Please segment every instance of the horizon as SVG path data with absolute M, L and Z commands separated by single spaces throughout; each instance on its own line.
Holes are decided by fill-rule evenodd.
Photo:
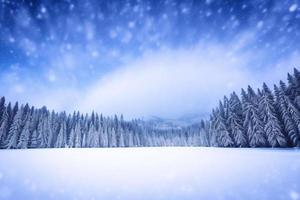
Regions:
M 69 112 L 65 110 L 57 110 L 48 108 L 47 105 L 39 106 L 41 107 L 36 107 L 28 102 L 21 102 L 17 101 L 13 102 L 9 100 L 8 103 L 5 95 L 0 98 L 4 98 L 6 106 L 11 103 L 11 108 L 13 108 L 17 103 L 19 108 L 27 105 L 30 107 L 28 108 L 41 109 L 46 108 L 49 112 L 62 113 L 66 113 L 66 115 L 70 115 L 76 113 L 78 113 L 83 116 L 87 115 L 98 114 L 104 117 L 112 118 L 116 116 L 124 119 L 128 121 L 133 120 L 151 121 L 160 120 L 175 120 L 182 121 L 182 122 L 190 120 L 190 122 L 186 122 L 188 126 L 189 125 L 190 125 L 200 122 L 202 120 L 208 120 L 212 113 L 210 112 L 201 115 L 201 114 L 196 113 L 186 114 L 173 119 L 172 117 L 166 118 L 162 117 L 153 115 L 145 116 L 134 118 L 126 118 L 122 113 L 118 114 L 114 113 L 110 115 L 103 115 L 103 113 L 93 110 L 90 112 L 80 112 L 80 110 L 74 110 L 70 112 Z M 232 93 L 222 96 L 228 98 L 230 94 L 236 93 L 239 99 L 240 97 L 241 99 L 242 94 L 235 92 L 237 91 L 232 91 Z M 275 83 L 272 88 L 267 85 L 271 91 L 272 94 L 274 94 L 274 86 L 279 86 Z M 296 68 L 294 68 L 294 77 L 296 73 L 300 71 Z M 278 83 L 283 82 L 284 84 L 288 83 L 284 80 L 280 79 Z M 263 88 L 261 87 L 257 87 L 259 88 L 255 88 L 254 92 Z M 248 85 L 247 88 L 249 88 L 253 89 L 251 85 Z M 289 75 L 287 74 L 293 74 L 290 72 L 286 72 L 287 76 Z M 217 107 L 217 103 L 212 109 L 212 110 Z M 246 90 L 246 88 L 242 88 L 239 90 Z M 197 118 L 198 122 L 194 122 Z M 222 101 L 220 98 L 218 102 Z M 264 81 L 262 85 L 266 83 Z
M 300 14 L 299 1 L 241 1 L 237 2 L 210 0 L 196 2 L 191 0 L 183 1 L 120 1 L 100 2 L 92 0 L 72 2 L 68 1 L 52 2 L 48 1 L 34 2 L 29 1 L 17 2 L 4 0 L 0 4 L 0 88 L 7 101 L 17 101 L 21 104 L 28 102 L 30 106 L 40 107 L 45 106 L 52 111 L 72 113 L 77 110 L 83 113 L 89 113 L 93 110 L 106 116 L 123 115 L 127 119 L 155 116 L 165 119 L 177 119 L 183 116 L 195 115 L 206 116 L 218 103 L 219 99 L 234 91 L 240 96 L 240 89 L 250 85 L 255 89 L 261 87 L 264 81 L 270 88 L 281 80 L 285 82 L 287 73 L 300 66 L 300 47 L 296 46 L 300 40 L 299 25 Z

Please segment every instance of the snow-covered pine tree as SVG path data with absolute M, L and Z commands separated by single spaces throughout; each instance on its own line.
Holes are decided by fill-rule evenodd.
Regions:
M 30 141 L 29 148 L 40 148 L 41 141 L 40 139 L 42 138 L 38 137 L 38 133 L 37 130 L 34 130 L 31 136 Z
M 2 120 L 1 118 L 5 109 L 6 109 L 5 104 L 5 97 L 1 97 L 0 102 L 0 124 Z
M 300 136 L 300 113 L 299 111 L 288 96 L 284 94 L 283 93 L 283 97 L 287 107 L 287 111 L 289 112 L 291 117 L 294 122 L 296 129 L 298 141 L 297 142 L 297 146 L 300 146 L 300 140 L 299 142 Z M 281 81 L 280 82 L 280 87 L 283 91 L 284 88 L 286 88 L 285 84 Z
M 50 115 L 50 113 L 47 109 L 46 111 L 46 118 L 44 122 L 44 134 L 46 142 L 47 149 L 48 148 L 50 148 L 54 146 L 53 143 L 54 145 L 54 128 L 53 130 L 54 124 L 53 125 L 54 121 L 54 116 L 55 118 L 53 111 Z
M 100 134 L 100 142 L 102 143 L 100 143 L 102 147 L 109 147 L 109 140 L 108 133 L 109 135 L 108 129 L 109 128 L 105 125 L 104 124 L 100 132 L 101 136 Z
M 216 129 L 218 136 L 218 141 L 217 139 L 218 145 L 218 146 L 225 147 L 234 147 L 235 145 L 231 135 L 227 128 L 225 116 L 226 114 L 222 102 L 219 102 L 219 107 L 217 110 L 216 115 L 217 113 L 216 122 Z
M 209 133 L 210 143 L 211 145 L 209 146 L 217 147 L 218 145 L 218 135 L 216 130 L 217 126 L 217 114 L 214 108 L 210 117 L 209 125 L 210 123 L 209 129 Z M 188 146 L 190 145 L 188 142 Z M 189 135 L 188 132 L 187 135 Z
M 7 133 L 9 125 L 9 118 L 8 111 L 8 107 L 6 107 L 3 112 L 2 115 L 0 125 L 0 148 L 4 148 L 4 142 L 7 136 Z
M 99 137 L 98 132 L 97 132 L 95 127 L 93 123 L 91 122 L 89 125 L 88 133 L 87 134 L 86 147 L 98 147 L 99 145 Z
M 74 132 L 75 130 L 75 146 L 73 147 L 77 148 L 82 147 L 82 135 L 81 128 L 81 124 L 80 122 L 76 124 L 75 128 Z
M 46 118 L 42 110 L 39 110 L 39 116 L 37 128 L 37 136 L 41 141 L 40 140 L 39 148 L 46 148 L 47 146 L 47 142 L 44 129 L 45 128 L 44 123 L 45 125 L 45 120 Z
M 124 138 L 124 133 L 123 128 L 120 129 L 119 138 L 119 142 L 118 147 L 125 147 Z
M 250 85 L 248 85 L 247 90 L 247 92 L 248 100 L 254 104 L 255 105 L 259 104 L 258 103 L 258 96 L 255 92 Z
M 243 115 L 245 116 L 244 125 L 243 124 L 246 133 L 249 138 L 249 146 L 252 147 L 265 147 L 268 145 L 263 127 L 262 121 L 259 117 L 259 113 L 258 111 L 257 104 L 253 104 L 255 103 L 257 97 L 253 90 L 248 88 L 249 93 L 247 94 L 242 88 L 242 101 L 244 106 L 243 109 Z
M 295 99 L 295 98 L 297 94 L 297 81 L 295 77 L 293 77 L 289 72 L 287 76 L 288 84 L 288 85 L 286 93 L 291 99 Z
M 17 112 L 14 118 L 11 126 L 9 130 L 5 146 L 5 148 L 9 149 L 13 148 L 13 149 L 17 148 L 18 140 L 19 140 L 19 136 L 22 130 L 23 126 L 22 115 L 23 117 L 23 105 Z M 16 105 L 18 105 L 17 102 Z
M 65 117 L 65 113 L 64 112 L 58 113 L 57 113 L 53 111 L 51 112 L 50 123 L 52 131 L 52 138 L 50 144 L 53 148 L 55 145 L 55 143 L 57 139 L 57 137 L 59 133 L 62 119 L 60 119 Z
M 284 135 L 283 135 L 278 115 L 276 112 L 274 99 L 273 95 L 268 87 L 265 83 L 263 83 L 263 87 L 262 96 L 260 97 L 259 106 L 260 115 L 264 125 L 264 130 L 266 134 L 269 144 L 273 147 L 285 147 L 287 146 L 287 142 Z
M 238 96 L 237 96 L 235 92 L 233 92 L 230 97 L 228 109 L 228 117 L 227 122 L 229 126 L 229 130 L 232 134 L 234 140 L 237 147 L 248 147 L 248 140 L 245 131 L 244 132 L 243 121 L 244 119 L 242 111 L 243 111 L 242 105 L 240 100 Z
M 99 115 L 96 113 L 95 118 L 95 124 L 94 122 L 96 130 L 99 131 L 100 127 Z
M 290 114 L 288 108 L 287 104 L 284 90 L 285 88 L 283 84 L 282 84 L 280 88 L 280 89 L 275 85 L 274 84 L 274 89 L 276 97 L 276 100 L 280 114 L 282 120 L 284 125 L 285 135 L 287 136 L 288 140 L 288 146 L 292 147 L 294 146 L 298 146 L 299 144 L 299 134 L 298 136 L 297 126 L 292 118 L 291 113 Z
M 139 131 L 141 130 L 138 130 L 136 124 L 135 126 L 135 131 L 133 133 L 133 142 L 135 147 L 137 147 L 141 146 L 140 133 Z
M 88 114 L 86 114 L 83 120 L 82 125 L 81 131 L 82 133 L 82 147 L 87 147 L 88 145 L 88 141 L 90 137 L 89 132 L 89 125 L 93 123 L 92 119 L 89 118 Z
M 204 120 L 201 120 L 200 125 L 199 132 L 200 146 L 209 146 L 208 135 L 208 133 L 205 128 L 205 124 Z M 181 141 L 183 146 L 186 146 L 185 142 L 185 138 L 181 136 L 180 138 L 180 142 Z
M 110 140 L 109 147 L 117 147 L 116 132 L 114 127 L 111 127 L 109 130 L 110 135 L 109 140 Z
M 223 117 L 225 121 L 225 124 L 228 117 L 229 111 L 229 105 L 230 107 L 229 103 L 229 99 L 225 96 L 223 98 Z
M 24 120 L 26 120 L 22 123 L 26 123 L 25 124 L 22 130 L 18 141 L 17 148 L 24 149 L 28 148 L 29 141 L 31 133 L 30 135 L 31 118 L 31 117 L 30 113 L 27 112 L 27 115 Z
M 75 147 L 75 132 L 74 128 L 71 128 L 70 134 L 68 142 L 68 147 L 72 148 Z
M 128 133 L 128 147 L 134 147 L 133 135 L 133 131 L 131 129 Z
M 211 146 L 210 140 L 211 141 L 210 135 L 211 137 L 209 130 L 210 132 L 210 123 L 207 119 L 205 122 L 204 120 L 204 129 L 206 134 L 207 142 L 207 146 Z
M 294 96 L 292 96 L 292 100 L 295 105 L 299 110 L 300 108 L 300 73 L 295 67 L 294 69 L 294 80 L 296 88 L 295 87 L 294 91 L 295 89 Z
M 67 142 L 67 136 L 66 132 L 67 132 L 66 126 L 66 122 L 63 117 L 62 120 L 58 135 L 56 140 L 55 143 L 54 147 L 57 148 L 62 148 L 66 147 L 67 143 L 66 140 Z

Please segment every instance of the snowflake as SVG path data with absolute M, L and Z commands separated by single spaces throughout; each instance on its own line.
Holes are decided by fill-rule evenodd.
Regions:
M 97 58 L 99 55 L 98 51 L 93 51 L 91 55 L 93 56 L 91 57 Z
M 263 21 L 259 21 L 257 24 L 257 28 L 260 29 L 263 27 L 264 23 Z
M 41 9 L 41 13 L 46 13 L 46 11 L 47 11 L 45 7 L 43 6 Z
M 135 22 L 134 21 L 130 21 L 128 24 L 129 29 L 130 28 L 134 28 L 135 26 Z
M 289 7 L 289 11 L 292 12 L 296 11 L 296 10 L 298 6 L 297 4 L 294 4 Z
M 14 43 L 15 41 L 16 40 L 12 37 L 10 37 L 9 40 L 10 43 Z
M 289 194 L 291 199 L 294 200 L 298 200 L 299 198 L 299 193 L 298 193 L 295 191 L 291 191 L 290 194 Z

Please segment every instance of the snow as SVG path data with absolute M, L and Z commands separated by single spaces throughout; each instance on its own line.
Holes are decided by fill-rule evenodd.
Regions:
M 290 196 L 292 200 L 296 200 L 299 199 L 299 193 L 294 191 L 291 191 Z
M 298 6 L 297 4 L 294 4 L 290 6 L 289 11 L 292 12 L 296 11 L 296 10 Z
M 260 29 L 263 27 L 264 22 L 263 21 L 259 21 L 257 24 L 257 28 Z
M 70 149 L 6 150 L 0 151 L 0 199 L 131 199 L 257 199 L 299 199 L 300 187 L 299 179 L 300 175 L 300 151 L 295 149 L 252 149 L 208 148 L 122 148 L 100 149 Z

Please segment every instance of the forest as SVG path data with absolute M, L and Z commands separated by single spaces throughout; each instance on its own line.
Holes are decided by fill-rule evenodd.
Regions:
M 256 91 L 250 86 L 246 89 L 241 89 L 240 97 L 235 91 L 222 99 L 207 119 L 203 119 L 199 123 L 182 127 L 157 128 L 146 121 L 135 119 L 126 122 L 122 116 L 107 117 L 97 113 L 85 114 L 78 112 L 72 113 L 49 111 L 45 106 L 41 108 L 31 107 L 27 104 L 21 105 L 17 102 L 13 104 L 5 101 L 5 96 L 0 99 L 0 149 L 52 148 L 70 148 L 115 147 L 190 146 L 235 147 L 300 147 L 300 73 L 295 67 L 293 75 L 287 74 L 287 84 L 281 80 L 278 85 L 274 85 L 272 91 L 264 82 L 261 88 Z

